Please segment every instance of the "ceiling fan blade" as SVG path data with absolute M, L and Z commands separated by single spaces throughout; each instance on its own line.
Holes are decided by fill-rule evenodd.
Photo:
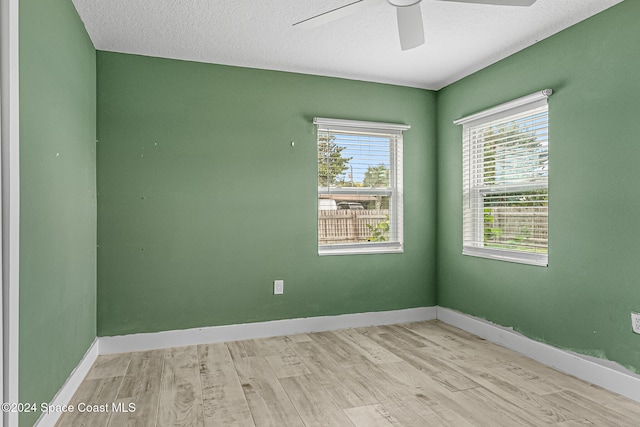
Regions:
M 440 1 L 444 1 L 466 3 L 484 4 L 491 5 L 517 6 L 530 6 L 538 0 L 437 0 Z
M 417 3 L 407 7 L 397 7 L 397 19 L 401 48 L 403 50 L 408 50 L 419 46 L 425 43 L 424 34 L 424 30 L 420 5 L 421 4 Z
M 340 7 L 306 19 L 293 24 L 294 27 L 303 28 L 312 28 L 331 22 L 356 13 L 360 11 L 380 3 L 385 0 L 355 0 Z

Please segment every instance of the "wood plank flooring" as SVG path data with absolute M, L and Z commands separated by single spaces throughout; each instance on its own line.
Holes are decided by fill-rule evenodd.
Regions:
M 88 426 L 94 427 L 111 426 L 363 426 L 492 426 L 640 426 L 640 404 L 549 368 L 523 356 L 440 322 L 431 321 L 194 346 L 124 354 L 100 356 L 71 402 L 77 409 L 88 404 L 108 411 L 65 413 L 58 422 L 59 427 Z M 126 413 L 116 408 L 136 409 Z

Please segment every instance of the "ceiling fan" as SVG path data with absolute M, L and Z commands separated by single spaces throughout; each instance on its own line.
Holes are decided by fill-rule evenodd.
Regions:
M 294 27 L 303 28 L 313 28 L 324 24 L 356 13 L 360 11 L 383 3 L 387 3 L 396 8 L 399 37 L 402 50 L 408 50 L 424 44 L 424 31 L 420 5 L 422 0 L 357 0 L 342 6 L 328 11 L 293 24 Z M 480 4 L 510 6 L 530 6 L 538 0 L 437 0 L 440 1 Z

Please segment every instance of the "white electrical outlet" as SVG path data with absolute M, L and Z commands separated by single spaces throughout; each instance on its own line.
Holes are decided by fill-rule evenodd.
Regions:
M 280 295 L 284 293 L 284 281 L 282 280 L 274 280 L 274 295 Z
M 632 312 L 631 315 L 633 332 L 640 334 L 640 313 L 636 313 Z

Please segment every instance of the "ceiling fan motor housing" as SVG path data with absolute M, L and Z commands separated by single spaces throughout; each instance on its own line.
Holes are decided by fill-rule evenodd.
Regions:
M 390 4 L 396 7 L 407 7 L 412 6 L 421 2 L 423 0 L 387 0 L 389 4 Z

